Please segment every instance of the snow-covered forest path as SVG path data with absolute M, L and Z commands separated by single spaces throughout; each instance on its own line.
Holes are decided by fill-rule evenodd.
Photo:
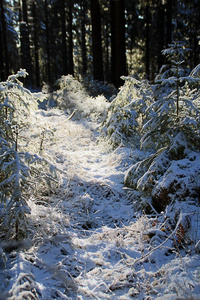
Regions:
M 95 279 L 92 274 L 88 275 L 88 280 L 86 274 L 100 265 L 104 268 L 108 263 L 103 257 L 105 252 L 106 257 L 109 256 L 109 264 L 111 269 L 115 268 L 115 264 L 121 259 L 121 253 L 110 257 L 110 251 L 115 253 L 116 243 L 121 242 L 121 237 L 108 240 L 102 242 L 102 234 L 108 235 L 112 227 L 114 236 L 119 233 L 115 229 L 128 225 L 134 216 L 133 203 L 128 201 L 125 196 L 126 192 L 123 188 L 124 173 L 131 160 L 131 152 L 127 153 L 128 149 L 121 146 L 114 152 L 106 142 L 98 140 L 97 125 L 86 120 L 76 121 L 68 120 L 68 116 L 59 110 L 55 109 L 51 111 L 40 111 L 38 121 L 49 130 L 54 132 L 52 138 L 44 140 L 44 154 L 54 159 L 58 168 L 65 172 L 61 176 L 61 184 L 56 194 L 48 195 L 44 190 L 44 197 L 29 203 L 32 211 L 31 218 L 37 229 L 37 236 L 33 238 L 38 240 L 39 246 L 35 248 L 35 258 L 30 259 L 39 262 L 40 266 L 36 265 L 42 271 L 35 269 L 36 282 L 39 275 L 41 281 L 41 273 L 52 272 L 54 279 L 63 282 L 62 272 L 66 273 L 70 280 L 69 288 L 67 294 L 74 299 L 96 298 L 96 292 L 91 292 L 87 285 L 92 285 L 97 291 L 97 295 L 102 289 L 101 276 Z M 43 299 L 50 299 L 55 295 L 55 299 L 65 299 L 62 289 L 57 290 L 51 280 L 46 284 L 42 274 L 42 279 L 44 286 L 45 294 L 51 295 Z M 76 278 L 81 292 L 79 298 L 74 290 L 77 283 L 70 278 Z M 108 294 L 103 283 L 103 295 L 99 299 L 117 299 L 110 296 L 105 297 L 104 293 Z M 54 276 L 58 266 L 60 271 L 58 275 Z
M 68 120 L 66 115 L 59 110 L 49 113 L 44 117 L 48 120 L 49 126 L 54 132 L 53 141 L 48 140 L 46 145 L 44 145 L 49 156 L 53 157 L 59 168 L 63 170 L 65 174 L 62 179 L 63 181 L 59 190 L 63 195 L 65 202 L 70 205 L 70 210 L 72 209 L 74 215 L 75 211 L 74 206 L 78 205 L 79 210 L 83 205 L 85 211 L 80 211 L 80 224 L 85 227 L 84 221 L 91 222 L 90 227 L 98 227 L 103 224 L 108 224 L 112 226 L 119 225 L 119 221 L 129 221 L 133 216 L 133 210 L 132 206 L 126 204 L 122 195 L 124 192 L 123 187 L 124 173 L 127 168 L 127 154 L 123 152 L 128 150 L 122 147 L 113 152 L 109 146 L 104 142 L 98 142 L 96 129 L 94 123 L 85 121 L 78 121 Z M 126 160 L 122 161 L 124 156 Z
M 61 110 L 55 108 L 47 111 L 41 110 L 37 111 L 37 124 L 35 131 L 45 130 L 42 143 L 44 156 L 54 161 L 57 167 L 63 171 L 60 176 L 60 185 L 49 192 L 46 188 L 40 194 L 36 194 L 31 197 L 28 203 L 31 209 L 31 213 L 28 217 L 29 225 L 32 230 L 32 240 L 22 244 L 21 251 L 12 254 L 8 261 L 3 280 L 7 280 L 7 289 L 13 296 L 12 300 L 23 299 L 21 295 L 34 295 L 33 299 L 42 299 L 46 300 L 59 299 L 78 300 L 97 299 L 102 300 L 161 299 L 176 299 L 176 296 L 190 296 L 193 292 L 197 295 L 199 290 L 200 276 L 200 263 L 198 254 L 191 256 L 181 255 L 180 251 L 174 248 L 173 239 L 168 239 L 169 233 L 153 228 L 156 218 L 138 214 L 134 209 L 134 199 L 127 197 L 128 190 L 124 189 L 123 183 L 125 171 L 133 162 L 133 157 L 139 157 L 141 153 L 121 145 L 114 152 L 105 141 L 98 139 L 98 122 L 92 122 L 87 118 L 80 119 L 75 116 L 68 121 L 68 115 Z M 158 246 L 165 241 L 162 249 Z M 160 227 L 158 218 L 158 228 Z

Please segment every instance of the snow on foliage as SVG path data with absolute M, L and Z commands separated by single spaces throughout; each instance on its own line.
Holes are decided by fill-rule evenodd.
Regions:
M 132 142 L 133 146 L 137 148 L 140 135 L 142 118 L 143 118 L 146 108 L 152 100 L 152 93 L 150 85 L 144 81 L 139 81 L 132 77 L 122 77 L 125 81 L 118 94 L 112 101 L 110 105 L 105 119 L 102 124 L 102 134 L 108 137 L 110 142 L 114 147 L 118 146 L 122 142 L 128 141 Z
M 191 71 L 190 76 L 190 77 L 195 78 L 200 78 L 200 64 L 199 64 Z
M 78 119 L 89 117 L 94 119 L 105 114 L 107 106 L 109 105 L 104 95 L 98 95 L 96 98 L 91 96 L 87 93 L 87 90 L 82 83 L 77 80 L 71 75 L 63 76 L 58 80 L 56 84 L 59 88 L 55 94 L 55 98 L 58 104 L 58 107 L 66 111 L 70 114 L 76 109 L 75 118 Z
M 0 212 L 1 237 L 5 235 L 11 238 L 20 239 L 28 234 L 28 230 L 26 222 L 26 216 L 30 211 L 27 202 L 28 193 L 32 187 L 35 178 L 39 179 L 39 173 L 43 175 L 48 183 L 54 176 L 52 170 L 52 164 L 49 164 L 47 160 L 33 154 L 27 152 L 30 138 L 30 134 L 27 136 L 23 134 L 31 130 L 31 125 L 35 124 L 34 120 L 35 110 L 37 106 L 37 103 L 29 90 L 25 89 L 19 79 L 22 75 L 24 78 L 27 74 L 25 70 L 21 70 L 15 75 L 9 76 L 7 82 L 0 82 L 0 131 L 1 135 L 0 158 L 0 172 L 1 176 L 0 187 L 0 200 L 3 205 Z M 40 166 L 45 162 L 42 168 L 42 172 L 35 166 L 38 161 Z M 48 175 L 46 166 L 47 164 L 50 169 L 50 174 Z
M 40 93 L 34 94 L 41 100 L 46 97 L 55 98 L 59 106 L 55 108 L 36 109 L 20 132 L 9 127 L 12 120 L 5 119 L 5 125 L 1 123 L 1 163 L 0 184 L 5 188 L 9 189 L 18 185 L 18 196 L 25 200 L 29 212 L 22 223 L 27 225 L 27 239 L 11 241 L 2 234 L 0 238 L 0 295 L 6 299 L 78 299 L 101 299 L 118 300 L 145 299 L 174 300 L 178 298 L 196 298 L 200 293 L 200 268 L 199 175 L 200 155 L 198 149 L 199 122 L 197 113 L 199 109 L 199 95 L 196 87 L 184 84 L 179 86 L 179 108 L 177 117 L 177 90 L 167 82 L 163 93 L 154 94 L 160 89 L 160 84 L 149 86 L 147 82 L 136 81 L 131 77 L 125 78 L 125 83 L 112 103 L 108 103 L 103 96 L 91 97 L 72 76 L 63 77 L 63 87 L 49 95 Z M 120 133 L 118 142 L 113 138 L 114 145 L 121 144 L 114 149 L 106 127 L 112 126 L 114 132 L 118 129 Z M 108 139 L 98 137 L 102 134 L 97 131 L 102 123 L 104 134 L 108 134 Z M 58 184 L 52 185 L 56 177 L 56 169 L 61 170 Z M 9 193 L 6 203 L 11 203 L 11 209 L 16 202 Z M 51 181 L 51 187 L 47 188 L 43 183 L 46 179 Z M 128 135 L 122 129 L 120 122 L 127 125 Z M 144 142 L 146 138 L 153 141 L 153 146 Z M 0 205 L 0 212 L 5 212 L 3 201 Z M 139 138 L 143 144 L 143 149 L 139 148 Z M 128 187 L 124 187 L 124 176 L 126 183 Z M 153 129 L 152 136 L 148 133 Z M 168 100 L 169 107 L 165 107 Z M 15 221 L 16 211 L 13 215 Z
M 177 171 L 184 160 L 186 165 L 181 168 L 187 169 L 190 164 L 191 173 L 199 177 L 200 170 L 197 163 L 199 159 L 199 153 L 198 153 L 200 138 L 199 132 L 200 128 L 199 117 L 199 92 L 196 90 L 190 90 L 189 86 L 191 82 L 196 83 L 196 79 L 191 77 L 181 77 L 179 70 L 182 62 L 172 60 L 176 76 L 157 80 L 155 90 L 156 94 L 155 101 L 146 108 L 146 117 L 144 118 L 142 136 L 140 141 L 142 149 L 147 148 L 154 149 L 154 151 L 142 161 L 135 164 L 127 171 L 125 178 L 125 184 L 140 190 L 143 195 L 151 200 L 146 200 L 147 206 L 152 201 L 153 206 L 159 211 L 163 209 L 172 201 L 176 199 L 187 199 L 188 195 L 198 202 L 199 198 L 198 192 L 193 192 L 198 190 L 200 186 L 196 186 L 196 181 L 191 180 L 190 184 L 185 180 L 185 176 Z M 180 58 L 179 49 L 175 44 L 175 51 L 169 49 L 165 51 L 169 57 Z M 184 81 L 189 81 L 188 85 L 181 85 Z M 165 86 L 164 92 L 160 86 Z
M 39 299 L 35 285 L 35 279 L 33 275 L 33 274 L 20 273 L 20 274 L 17 279 L 15 284 L 13 286 L 11 292 L 12 296 L 8 298 L 11 300 L 17 300 L 28 299 L 39 300 Z

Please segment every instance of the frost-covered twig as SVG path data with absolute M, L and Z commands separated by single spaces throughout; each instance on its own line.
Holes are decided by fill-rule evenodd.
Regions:
M 180 214 L 180 216 L 175 228 L 167 238 L 160 244 L 152 249 L 147 253 L 141 257 L 140 257 L 136 259 L 131 263 L 126 263 L 126 266 L 124 266 L 119 269 L 115 269 L 115 271 L 120 271 L 127 267 L 127 266 L 134 267 L 137 263 L 142 261 L 148 257 L 154 252 L 159 249 L 163 247 L 162 246 L 175 235 L 180 225 L 183 220 L 183 217 L 187 214 Z
M 76 108 L 67 119 L 66 121 L 68 121 L 74 116 L 76 111 L 78 110 Z
M 103 282 L 99 283 L 97 286 L 96 285 L 92 291 L 93 292 L 99 287 L 103 285 L 106 287 L 107 291 L 107 292 L 114 293 L 112 291 L 105 282 Z
M 21 273 L 18 277 L 16 281 L 11 290 L 11 294 L 12 296 L 8 299 L 13 300 L 30 299 L 35 300 L 39 300 L 38 294 L 37 291 L 35 284 L 35 279 L 33 274 L 31 273 Z

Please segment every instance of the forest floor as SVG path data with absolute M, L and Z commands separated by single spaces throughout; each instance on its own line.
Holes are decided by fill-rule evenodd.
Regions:
M 150 215 L 136 211 L 134 205 L 134 194 L 123 186 L 125 172 L 136 157 L 140 158 L 141 152 L 121 144 L 114 152 L 106 142 L 98 138 L 98 123 L 88 118 L 76 120 L 76 112 L 72 119 L 68 120 L 68 115 L 57 108 L 37 111 L 38 126 L 46 126 L 55 133 L 44 141 L 44 150 L 46 157 L 51 157 L 62 171 L 59 188 L 51 191 L 45 189 L 42 194 L 33 194 L 28 203 L 31 209 L 29 223 L 32 230 L 32 239 L 24 241 L 21 245 L 21 250 L 8 252 L 6 267 L 0 276 L 5 292 L 9 291 L 12 296 L 7 299 L 29 299 L 22 296 L 29 293 L 35 297 L 30 299 L 41 299 L 47 300 L 54 299 L 102 299 L 119 300 L 140 299 L 178 299 L 178 297 L 193 297 L 197 299 L 200 294 L 200 242 L 200 212 L 194 204 L 184 203 L 180 204 L 179 219 L 190 219 L 189 229 L 180 237 L 177 233 L 177 224 L 175 212 L 169 210 L 168 214 Z M 165 225 L 171 223 L 171 229 Z

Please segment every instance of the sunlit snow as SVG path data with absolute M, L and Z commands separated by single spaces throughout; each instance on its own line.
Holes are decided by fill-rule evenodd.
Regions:
M 122 144 L 114 151 L 106 140 L 99 139 L 98 127 L 99 123 L 99 113 L 108 108 L 109 104 L 102 96 L 94 99 L 90 97 L 85 100 L 76 95 L 76 100 L 80 104 L 74 104 L 71 111 L 67 112 L 58 108 L 38 109 L 35 116 L 35 129 L 30 134 L 39 140 L 43 127 L 45 131 L 42 152 L 47 158 L 53 160 L 58 168 L 63 171 L 60 175 L 60 187 L 52 191 L 44 190 L 42 195 L 32 195 L 28 202 L 32 212 L 29 218 L 32 239 L 22 243 L 20 252 L 13 252 L 6 263 L 6 270 L 1 269 L 1 281 L 7 281 L 2 289 L 19 295 L 19 298 L 8 298 L 13 300 L 22 299 L 22 293 L 17 290 L 16 282 L 23 284 L 23 278 L 27 279 L 33 294 L 35 290 L 35 299 L 80 299 L 120 300 L 139 299 L 174 299 L 181 297 L 198 296 L 200 292 L 200 253 L 194 249 L 200 237 L 200 222 L 199 217 L 200 211 L 192 204 L 181 202 L 175 207 L 168 207 L 167 211 L 156 216 L 149 216 L 144 213 L 138 213 L 134 206 L 134 198 L 137 194 L 131 194 L 129 189 L 124 188 L 124 177 L 126 172 L 136 158 L 143 155 L 139 150 L 132 149 Z M 187 249 L 179 249 L 174 241 L 178 238 L 172 221 L 176 219 L 175 212 L 179 209 L 191 217 L 191 226 L 187 234 L 188 244 Z M 190 166 L 186 172 L 182 165 L 178 165 L 174 162 L 169 169 L 168 174 L 172 169 L 176 176 L 181 172 L 182 176 L 190 176 L 192 172 L 189 160 L 182 160 L 182 164 Z M 47 95 L 38 92 L 37 97 L 42 102 Z M 73 109 L 79 109 L 70 120 L 68 118 Z M 98 112 L 94 113 L 94 107 L 98 108 Z M 35 148 L 34 142 L 30 147 Z

